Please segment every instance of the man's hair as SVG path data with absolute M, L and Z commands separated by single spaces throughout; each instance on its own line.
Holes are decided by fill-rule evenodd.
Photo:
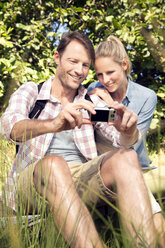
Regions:
M 58 53 L 59 53 L 61 56 L 65 49 L 72 40 L 76 40 L 80 42 L 88 52 L 93 63 L 94 63 L 95 59 L 95 53 L 94 48 L 91 41 L 90 40 L 85 34 L 79 31 L 69 31 L 63 34 L 59 44 L 57 48 Z
M 127 62 L 128 66 L 126 72 L 125 70 L 126 76 L 127 76 L 131 78 L 131 75 L 130 75 L 132 67 L 132 64 L 126 51 L 123 44 L 122 43 L 119 38 L 116 37 L 112 35 L 108 37 L 107 40 L 101 43 L 96 47 L 95 52 L 95 57 L 96 59 L 100 57 L 111 57 L 114 61 L 120 65 L 122 65 L 122 64 L 124 60 Z

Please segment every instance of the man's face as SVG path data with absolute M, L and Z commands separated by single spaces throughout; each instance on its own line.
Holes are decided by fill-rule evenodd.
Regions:
M 83 45 L 79 42 L 76 40 L 72 40 L 65 49 L 60 58 L 60 56 L 58 52 L 55 53 L 55 61 L 57 65 L 56 76 L 58 78 L 58 82 L 65 88 L 73 90 L 77 90 L 77 89 L 80 85 L 86 78 L 88 74 L 90 65 L 91 63 L 91 59 L 87 51 Z

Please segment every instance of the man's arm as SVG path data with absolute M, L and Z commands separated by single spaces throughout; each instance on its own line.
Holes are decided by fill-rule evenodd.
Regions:
M 41 135 L 47 133 L 51 132 L 51 120 L 47 120 L 29 119 L 24 119 L 26 120 L 22 120 L 16 123 L 15 124 L 13 127 L 11 131 L 10 138 L 15 141 L 20 142 L 24 142 L 30 139 Z
M 83 109 L 85 109 L 89 111 L 94 114 L 95 113 L 94 108 L 94 104 L 86 100 L 82 100 L 75 103 L 68 103 L 58 115 L 54 119 L 46 120 L 32 119 L 28 119 L 22 120 L 16 123 L 15 124 L 12 129 L 10 135 L 13 140 L 17 141 L 22 142 L 35 137 L 48 133 L 53 133 L 60 132 L 65 130 L 74 129 L 76 126 L 80 128 L 82 124 L 91 124 L 90 120 L 86 119 L 82 119 L 82 115 L 80 111 L 78 110 Z
M 29 82 L 24 84 L 15 91 L 10 98 L 9 103 L 7 108 L 1 117 L 1 124 L 6 138 L 10 139 L 12 130 L 16 123 L 20 123 L 19 122 L 24 120 L 28 120 L 28 116 L 31 109 L 35 103 L 37 99 L 38 93 L 37 85 L 33 82 Z M 20 127 L 20 131 L 22 127 Z

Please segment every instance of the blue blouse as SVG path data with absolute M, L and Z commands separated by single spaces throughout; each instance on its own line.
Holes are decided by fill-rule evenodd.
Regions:
M 142 138 L 141 139 L 133 148 L 137 153 L 139 158 L 139 161 L 143 169 L 148 169 L 151 162 L 149 158 L 146 146 L 146 134 L 149 128 L 156 106 L 157 102 L 157 98 L 156 93 L 152 90 L 148 88 L 133 82 L 129 79 L 128 80 L 128 85 L 126 95 L 123 100 L 122 103 L 138 115 L 138 123 L 137 125 L 142 134 Z M 89 85 L 88 92 L 95 88 L 104 88 L 104 86 L 99 82 L 94 82 Z

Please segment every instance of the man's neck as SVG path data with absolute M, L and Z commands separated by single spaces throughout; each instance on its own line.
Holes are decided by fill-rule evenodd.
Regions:
M 77 89 L 75 90 L 68 88 L 64 88 L 59 82 L 55 80 L 55 77 L 53 81 L 52 80 L 51 95 L 60 101 L 63 106 L 74 101 L 74 99 L 77 94 Z

